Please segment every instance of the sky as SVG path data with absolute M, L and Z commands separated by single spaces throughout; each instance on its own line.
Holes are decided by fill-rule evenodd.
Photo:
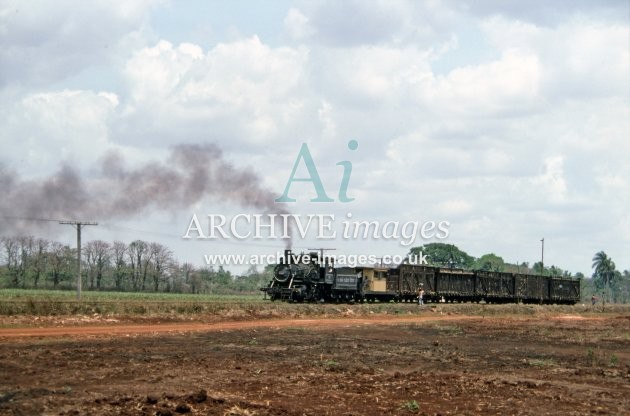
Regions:
M 297 252 L 313 247 L 336 248 L 336 254 L 405 255 L 409 249 L 402 238 L 342 238 L 343 220 L 385 223 L 448 223 L 447 235 L 419 237 L 411 246 L 435 242 L 452 243 L 475 257 L 492 252 L 513 263 L 540 261 L 542 237 L 545 241 L 545 264 L 590 275 L 593 254 L 603 249 L 621 270 L 630 269 L 630 11 L 629 1 L 396 1 L 68 1 L 0 1 L 0 187 L 5 195 L 1 207 L 0 234 L 24 233 L 74 244 L 74 232 L 70 227 L 31 219 L 71 219 L 99 221 L 99 225 L 85 229 L 83 239 L 159 241 L 172 249 L 179 260 L 203 266 L 204 254 L 234 253 L 263 254 L 283 249 L 287 242 L 276 239 L 183 239 L 195 213 L 206 230 L 209 215 L 281 214 L 335 216 L 336 239 L 322 239 L 312 232 L 301 239 L 293 232 L 292 246 Z M 315 183 L 291 181 L 289 195 L 296 202 L 278 203 L 296 165 L 295 178 L 314 178 L 300 152 L 305 144 L 330 202 L 312 202 L 317 196 Z

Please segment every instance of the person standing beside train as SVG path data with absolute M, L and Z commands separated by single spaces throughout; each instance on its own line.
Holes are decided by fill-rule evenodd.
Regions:
M 423 305 L 424 303 L 424 290 L 422 286 L 418 288 L 418 303 L 419 305 Z

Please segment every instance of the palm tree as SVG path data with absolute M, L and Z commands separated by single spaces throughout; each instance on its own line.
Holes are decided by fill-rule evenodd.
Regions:
M 610 286 L 611 281 L 614 277 L 616 268 L 615 264 L 612 260 L 604 251 L 599 251 L 601 252 L 596 253 L 592 260 L 592 267 L 594 271 L 593 277 L 602 283 L 604 290 Z M 605 297 L 603 300 L 603 304 L 605 304 Z

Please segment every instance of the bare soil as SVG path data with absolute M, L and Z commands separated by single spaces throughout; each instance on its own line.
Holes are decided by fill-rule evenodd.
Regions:
M 237 322 L 141 324 L 118 321 L 22 328 L 0 327 L 0 415 L 177 415 L 289 415 L 534 414 L 539 415 L 630 414 L 630 315 L 581 316 L 577 315 L 512 317 L 441 316 L 428 312 L 423 315 L 259 320 Z

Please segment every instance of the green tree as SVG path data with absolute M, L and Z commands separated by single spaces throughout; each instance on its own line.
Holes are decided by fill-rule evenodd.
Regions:
M 453 244 L 437 243 L 430 243 L 425 245 L 411 248 L 409 255 L 427 255 L 427 260 L 430 265 L 453 268 L 472 269 L 474 262 L 474 258 L 454 245 Z
M 72 277 L 76 275 L 76 251 L 67 246 L 57 242 L 52 242 L 51 249 L 48 255 L 49 257 L 47 262 L 50 266 L 49 271 L 49 277 L 52 281 L 55 288 L 58 287 L 59 283 L 65 281 L 71 281 Z
M 480 270 L 489 271 L 501 272 L 505 270 L 506 265 L 503 259 L 499 256 L 493 253 L 483 255 L 474 262 L 474 269 Z
M 35 248 L 33 254 L 33 258 L 31 263 L 31 267 L 33 278 L 33 283 L 35 288 L 39 286 L 40 279 L 44 274 L 47 268 L 47 262 L 48 252 L 50 241 L 40 238 L 35 241 Z
M 153 283 L 153 288 L 155 292 L 158 292 L 160 283 L 164 281 L 167 274 L 173 266 L 174 261 L 173 252 L 167 247 L 159 243 L 154 242 L 149 245 L 150 256 L 152 265 L 151 270 L 151 275 Z M 166 286 L 169 286 L 166 281 Z
M 212 267 L 205 267 L 199 270 L 199 276 L 209 293 L 220 294 L 229 293 L 232 289 L 232 284 L 234 280 L 229 270 L 227 272 L 221 264 L 218 270 L 216 270 Z
M 619 297 L 618 302 L 622 303 L 626 303 L 630 302 L 630 271 L 626 269 L 620 277 L 619 283 L 617 290 Z
M 7 273 L 10 280 L 10 285 L 13 287 L 18 287 L 20 282 L 19 279 L 19 243 L 16 237 L 3 237 L 1 241 L 2 243 L 5 259 L 5 266 L 8 273 Z
M 273 266 L 266 266 L 262 272 L 259 272 L 256 266 L 252 264 L 243 276 L 237 276 L 234 280 L 234 290 L 241 292 L 250 292 L 257 293 L 261 287 L 266 287 L 273 276 Z
M 605 298 L 606 294 L 610 289 L 611 284 L 617 275 L 615 263 L 612 260 L 604 251 L 597 252 L 592 260 L 592 267 L 594 270 L 593 277 L 595 285 L 603 291 L 604 295 L 602 300 L 605 305 Z
M 115 288 L 117 290 L 123 290 L 123 284 L 126 277 L 128 273 L 128 269 L 127 265 L 125 261 L 125 256 L 127 252 L 127 246 L 124 242 L 118 241 L 114 241 L 112 248 L 113 264 L 114 268 L 113 273 Z
M 535 274 L 544 275 L 549 275 L 549 269 L 548 267 L 544 267 L 544 270 L 542 262 L 538 261 L 533 264 L 532 268 Z
M 102 290 L 102 282 L 105 270 L 110 266 L 111 260 L 111 247 L 109 243 L 101 240 L 94 240 L 88 242 L 85 246 L 83 254 L 87 266 L 86 269 L 88 276 L 90 291 L 95 289 Z

